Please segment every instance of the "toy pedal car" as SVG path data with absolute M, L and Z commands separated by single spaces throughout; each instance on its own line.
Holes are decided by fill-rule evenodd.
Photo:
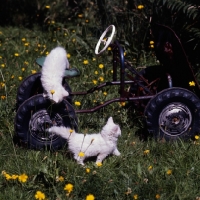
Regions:
M 157 139 L 174 140 L 178 138 L 187 139 L 192 137 L 200 132 L 200 92 L 198 84 L 181 43 L 174 31 L 168 27 L 156 24 L 151 27 L 155 42 L 155 48 L 157 57 L 161 64 L 154 66 L 150 66 L 139 72 L 124 58 L 124 50 L 117 40 L 111 43 L 115 32 L 115 26 L 111 25 L 104 31 L 96 46 L 95 53 L 99 56 L 109 45 L 112 49 L 113 55 L 113 81 L 108 81 L 86 91 L 78 92 L 72 92 L 65 78 L 63 80 L 63 85 L 70 95 L 60 103 L 54 104 L 48 99 L 43 97 L 43 89 L 40 79 L 41 73 L 34 74 L 26 78 L 21 84 L 18 89 L 17 96 L 17 111 L 15 119 L 15 132 L 18 139 L 29 148 L 36 149 L 41 149 L 45 148 L 58 149 L 65 144 L 65 140 L 53 134 L 46 132 L 47 128 L 53 125 L 70 127 L 76 130 L 78 129 L 78 122 L 76 114 L 81 113 L 89 113 L 94 112 L 111 103 L 128 101 L 136 108 L 141 109 L 147 125 L 148 131 Z M 74 110 L 72 104 L 72 96 L 81 95 L 86 95 L 107 86 L 113 85 L 118 85 L 120 96 L 109 100 L 100 105 L 93 108 L 89 108 L 84 110 Z M 75 68 L 70 71 L 66 72 L 69 77 L 80 75 Z M 37 62 L 41 66 L 44 58 L 40 58 Z M 130 91 L 125 90 L 125 85 L 130 85 Z M 117 68 L 120 68 L 120 74 L 117 75 Z M 99 51 L 100 46 L 104 47 Z

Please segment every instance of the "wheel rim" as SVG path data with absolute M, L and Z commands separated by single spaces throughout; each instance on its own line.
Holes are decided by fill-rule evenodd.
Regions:
M 46 111 L 48 110 L 43 109 L 34 113 L 31 117 L 29 124 L 29 130 L 31 135 L 36 139 L 42 141 L 53 141 L 57 139 L 58 137 L 58 136 L 52 133 L 49 133 L 45 130 L 48 128 L 54 125 L 56 126 L 60 126 L 63 125 L 63 120 L 61 116 L 57 113 L 50 112 L 52 113 L 50 114 Z
M 159 116 L 159 123 L 161 131 L 168 135 L 173 136 L 181 135 L 182 134 L 186 132 L 190 127 L 192 120 L 192 115 L 190 111 L 187 106 L 182 103 L 178 102 L 174 102 L 166 106 L 162 111 Z

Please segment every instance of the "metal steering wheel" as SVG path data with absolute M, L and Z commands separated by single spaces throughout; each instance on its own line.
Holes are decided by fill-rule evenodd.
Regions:
M 106 29 L 101 36 L 95 48 L 95 54 L 98 55 L 105 51 L 107 47 L 108 47 L 112 40 L 114 36 L 115 31 L 115 27 L 114 25 L 110 25 L 110 26 L 106 28 Z M 105 44 L 104 45 L 103 50 L 102 48 L 99 52 L 99 48 L 101 43 Z M 105 37 L 107 33 L 108 32 L 110 31 L 111 29 L 111 33 L 110 36 L 106 37 Z

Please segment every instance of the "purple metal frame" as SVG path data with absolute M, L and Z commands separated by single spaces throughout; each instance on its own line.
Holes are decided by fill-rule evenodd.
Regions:
M 98 90 L 106 86 L 117 85 L 119 85 L 119 91 L 120 97 L 118 98 L 111 99 L 98 106 L 89 109 L 79 110 L 75 110 L 76 113 L 91 113 L 96 111 L 114 102 L 115 102 L 135 101 L 140 100 L 149 99 L 153 97 L 152 93 L 148 88 L 149 85 L 147 81 L 124 59 L 124 51 L 120 44 L 117 41 L 110 45 L 112 49 L 113 53 L 113 80 L 110 82 L 106 82 L 83 92 L 71 92 L 72 97 L 73 96 L 90 94 L 97 90 Z M 144 89 L 147 93 L 147 95 L 143 96 L 131 96 L 130 93 L 124 90 L 125 86 L 125 85 L 129 84 L 129 85 L 135 83 L 137 84 Z M 125 81 L 125 69 L 128 69 L 131 73 L 136 75 L 148 85 L 146 86 L 145 86 L 138 81 L 133 79 L 135 78 L 130 75 L 128 77 L 132 79 L 129 81 Z M 117 69 L 119 63 L 120 65 L 120 81 L 117 81 Z

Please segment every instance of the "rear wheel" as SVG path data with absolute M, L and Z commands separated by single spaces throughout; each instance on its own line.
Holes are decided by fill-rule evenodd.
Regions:
M 149 101 L 146 107 L 144 112 L 146 119 L 148 129 L 151 134 L 157 139 L 176 140 L 177 138 L 188 139 L 192 137 L 200 132 L 200 100 L 195 94 L 188 90 L 181 88 L 170 88 L 162 91 Z
M 78 125 L 77 120 L 74 109 L 68 101 L 64 100 L 57 104 L 53 104 L 48 98 L 44 98 L 42 94 L 39 94 L 32 97 L 25 101 L 19 108 L 16 115 L 15 120 L 15 129 L 16 135 L 22 143 L 27 145 L 30 149 L 51 149 L 55 150 L 61 148 L 66 142 L 66 140 L 54 134 L 51 134 L 46 131 L 46 129 L 52 126 L 61 126 L 70 127 L 77 131 Z

